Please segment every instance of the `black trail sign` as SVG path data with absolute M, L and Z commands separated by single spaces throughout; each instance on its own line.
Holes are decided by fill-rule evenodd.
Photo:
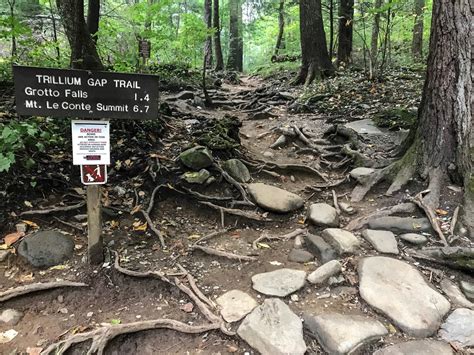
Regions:
M 158 118 L 158 77 L 153 75 L 116 73 L 81 70 L 68 70 L 18 66 L 14 66 L 13 70 L 15 86 L 16 108 L 18 115 L 94 118 L 152 119 Z

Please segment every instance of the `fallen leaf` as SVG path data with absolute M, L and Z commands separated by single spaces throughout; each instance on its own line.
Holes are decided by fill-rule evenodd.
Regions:
M 26 200 L 24 202 L 25 206 L 29 207 L 30 208 L 34 207 L 33 206 L 31 202 Z
M 33 228 L 38 229 L 40 228 L 36 223 L 28 220 L 23 220 L 21 221 L 25 223 L 29 226 Z
M 71 267 L 68 265 L 62 264 L 64 265 L 56 265 L 49 268 L 49 270 L 63 270 L 68 269 Z
M 16 233 L 11 233 L 5 236 L 4 238 L 4 242 L 8 248 L 10 246 L 13 244 L 25 235 L 25 233 L 23 232 L 14 232 Z
M 237 352 L 240 349 L 234 345 L 229 345 L 227 346 L 228 352 L 233 353 Z
M 18 334 L 17 330 L 11 329 L 0 333 L 0 343 L 3 344 L 7 343 L 14 339 Z
M 271 248 L 268 244 L 264 243 L 257 243 L 257 246 L 260 248 L 265 248 L 267 249 Z
M 189 302 L 185 304 L 181 306 L 180 305 L 180 309 L 187 313 L 189 313 L 193 311 L 194 307 L 193 303 Z
M 110 322 L 110 324 L 115 325 L 117 325 L 121 324 L 121 320 L 119 319 L 111 319 Z
M 279 266 L 284 264 L 278 261 L 271 261 L 270 264 L 275 266 Z
M 435 212 L 439 215 L 443 216 L 448 215 L 448 212 L 442 209 L 436 209 Z
M 189 236 L 188 235 L 188 240 L 195 240 L 200 238 L 201 236 L 197 234 L 193 234 Z
M 16 280 L 19 282 L 23 283 L 24 282 L 28 282 L 34 280 L 33 272 L 29 274 L 19 276 Z
M 138 221 L 133 223 L 133 230 L 136 231 L 146 231 L 148 226 L 146 221 L 143 225 L 140 221 Z

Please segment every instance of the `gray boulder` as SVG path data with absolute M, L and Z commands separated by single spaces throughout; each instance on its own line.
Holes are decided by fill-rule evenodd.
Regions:
M 201 169 L 206 168 L 212 165 L 213 161 L 212 152 L 207 148 L 203 146 L 196 146 L 183 152 L 179 156 L 179 158 L 182 163 L 189 168 L 197 171 Z
M 311 253 L 305 250 L 301 249 L 292 249 L 289 254 L 288 256 L 288 260 L 293 262 L 302 263 L 306 263 L 311 261 L 314 260 L 314 255 Z
M 368 223 L 370 229 L 381 230 L 387 230 L 391 231 L 396 234 L 403 233 L 415 233 L 420 231 L 429 232 L 431 229 L 431 225 L 428 219 L 426 218 L 401 217 L 391 216 L 385 216 L 383 217 L 375 217 L 369 220 Z
M 6 309 L 1 312 L 0 317 L 0 323 L 2 323 L 6 324 L 10 326 L 14 326 L 18 324 L 20 320 L 23 316 L 23 313 L 14 309 Z
M 252 277 L 253 289 L 263 294 L 271 296 L 285 297 L 303 287 L 305 283 L 306 275 L 306 271 L 283 268 L 269 272 L 257 274 Z
M 233 178 L 237 181 L 242 183 L 246 183 L 250 181 L 251 177 L 250 173 L 247 167 L 244 163 L 238 159 L 229 159 L 222 164 L 222 168 Z
M 453 305 L 458 307 L 465 308 L 474 309 L 474 303 L 470 302 L 464 295 L 458 286 L 447 278 L 445 278 L 440 282 L 440 286 L 445 295 L 449 298 Z
M 225 293 L 216 299 L 216 303 L 220 306 L 221 311 L 220 312 L 226 322 L 235 322 L 240 320 L 253 310 L 258 304 L 253 298 L 246 293 L 239 290 L 232 290 Z
M 237 330 L 238 335 L 252 347 L 258 351 L 263 355 L 303 355 L 306 351 L 306 345 L 303 338 L 303 327 L 301 319 L 291 311 L 291 309 L 282 301 L 278 299 L 266 299 L 263 304 L 256 308 L 246 317 Z
M 322 284 L 331 277 L 341 272 L 342 266 L 340 262 L 336 260 L 332 260 L 320 266 L 316 270 L 309 274 L 307 278 L 310 283 L 315 284 Z
M 427 243 L 428 242 L 428 238 L 425 236 L 420 234 L 412 233 L 407 233 L 399 236 L 399 238 L 409 243 L 416 245 L 423 245 Z
M 194 184 L 204 184 L 206 181 L 211 175 L 209 171 L 205 169 L 201 169 L 200 171 L 196 172 L 187 172 L 182 175 L 181 178 L 185 180 L 186 182 Z
M 260 183 L 247 184 L 247 189 L 250 195 L 258 206 L 266 210 L 279 213 L 287 213 L 298 209 L 302 207 L 305 201 L 300 196 L 277 187 Z
M 326 352 L 330 354 L 346 354 L 351 353 L 361 346 L 377 340 L 388 333 L 387 329 L 377 320 L 358 315 L 345 315 L 334 313 L 315 315 L 303 314 L 304 324 L 304 328 L 308 330 L 310 334 L 315 337 Z
M 358 167 L 349 172 L 350 176 L 359 182 L 362 182 L 371 175 L 372 175 L 375 170 L 371 168 L 362 167 Z
M 389 231 L 384 231 L 367 229 L 362 232 L 362 236 L 380 253 L 397 254 L 399 253 L 397 242 L 393 233 Z
M 60 232 L 52 230 L 40 231 L 24 238 L 20 243 L 18 249 L 19 255 L 26 259 L 26 261 L 35 267 L 48 267 L 60 264 L 66 261 L 72 257 L 74 249 L 74 242 L 72 238 Z
M 444 342 L 435 340 L 427 339 L 422 340 L 418 340 L 410 341 L 389 346 L 378 350 L 373 353 L 373 355 L 452 355 L 453 353 L 452 349 L 450 345 Z
M 323 230 L 321 234 L 324 239 L 330 244 L 335 247 L 335 248 L 340 254 L 344 254 L 353 253 L 358 249 L 360 245 L 360 241 L 350 232 L 342 229 L 334 228 L 328 228 Z
M 308 211 L 307 219 L 313 224 L 317 226 L 332 227 L 339 227 L 339 218 L 337 212 L 335 208 L 327 204 L 323 203 L 316 203 L 311 205 Z
M 465 281 L 461 281 L 460 284 L 462 290 L 465 295 L 469 300 L 474 301 L 474 283 L 472 283 Z
M 305 235 L 307 248 L 323 263 L 327 263 L 328 261 L 333 260 L 337 258 L 337 253 L 322 237 L 308 233 Z
M 474 346 L 474 311 L 464 308 L 458 308 L 451 313 L 447 318 L 445 322 L 443 323 L 439 332 L 440 337 L 448 342 L 452 342 L 461 346 L 466 347 Z
M 443 318 L 450 309 L 450 303 L 440 294 L 431 287 L 416 268 L 405 262 L 393 258 L 377 256 L 364 258 L 359 263 L 358 269 L 359 279 L 359 291 L 362 298 L 372 307 L 389 317 L 399 327 L 410 336 L 417 337 L 426 337 L 432 335 L 438 328 Z

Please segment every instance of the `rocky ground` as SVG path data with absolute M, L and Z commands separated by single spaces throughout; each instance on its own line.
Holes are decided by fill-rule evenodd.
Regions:
M 442 204 L 434 213 L 447 247 L 423 211 L 413 202 L 424 186 L 415 180 L 393 196 L 385 196 L 386 185 L 377 186 L 359 202 L 351 201 L 352 190 L 367 179 L 382 162 L 390 160 L 390 150 L 399 145 L 407 131 L 392 122 L 381 128 L 371 119 L 394 106 L 416 107 L 421 77 L 411 87 L 400 73 L 391 85 L 372 86 L 347 77 L 321 88 L 312 93 L 285 86 L 285 78 L 266 81 L 248 76 L 237 83 L 226 82 L 209 92 L 215 106 L 207 109 L 198 90 L 188 90 L 162 95 L 166 133 L 154 139 L 160 144 L 153 150 L 127 157 L 125 152 L 133 141 L 117 139 L 114 148 L 123 159 L 115 159 L 109 184 L 104 188 L 106 262 L 95 268 L 85 263 L 84 190 L 77 185 L 60 202 L 54 194 L 29 199 L 30 209 L 10 211 L 11 218 L 0 255 L 2 270 L 1 276 L 0 352 L 7 354 L 62 351 L 70 338 L 79 343 L 70 352 L 80 354 L 102 341 L 107 354 L 205 353 L 276 354 L 439 354 L 470 353 L 474 347 L 474 312 L 473 243 L 457 220 L 461 189 L 448 184 L 442 196 Z M 51 290 L 10 296 L 8 288 L 56 281 Z M 83 284 L 60 284 L 65 280 Z

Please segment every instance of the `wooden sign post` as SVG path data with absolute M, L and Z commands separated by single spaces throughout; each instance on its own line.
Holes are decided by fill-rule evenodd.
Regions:
M 17 114 L 22 115 L 105 119 L 103 118 L 130 119 L 158 119 L 158 77 L 153 75 L 133 74 L 81 70 L 68 70 L 17 66 L 13 66 Z M 100 185 L 107 182 L 107 172 L 106 167 L 110 162 L 109 121 L 82 121 L 72 121 L 73 153 L 73 163 L 81 166 L 81 180 L 87 187 L 88 243 L 88 260 L 92 265 L 103 262 L 101 195 Z

